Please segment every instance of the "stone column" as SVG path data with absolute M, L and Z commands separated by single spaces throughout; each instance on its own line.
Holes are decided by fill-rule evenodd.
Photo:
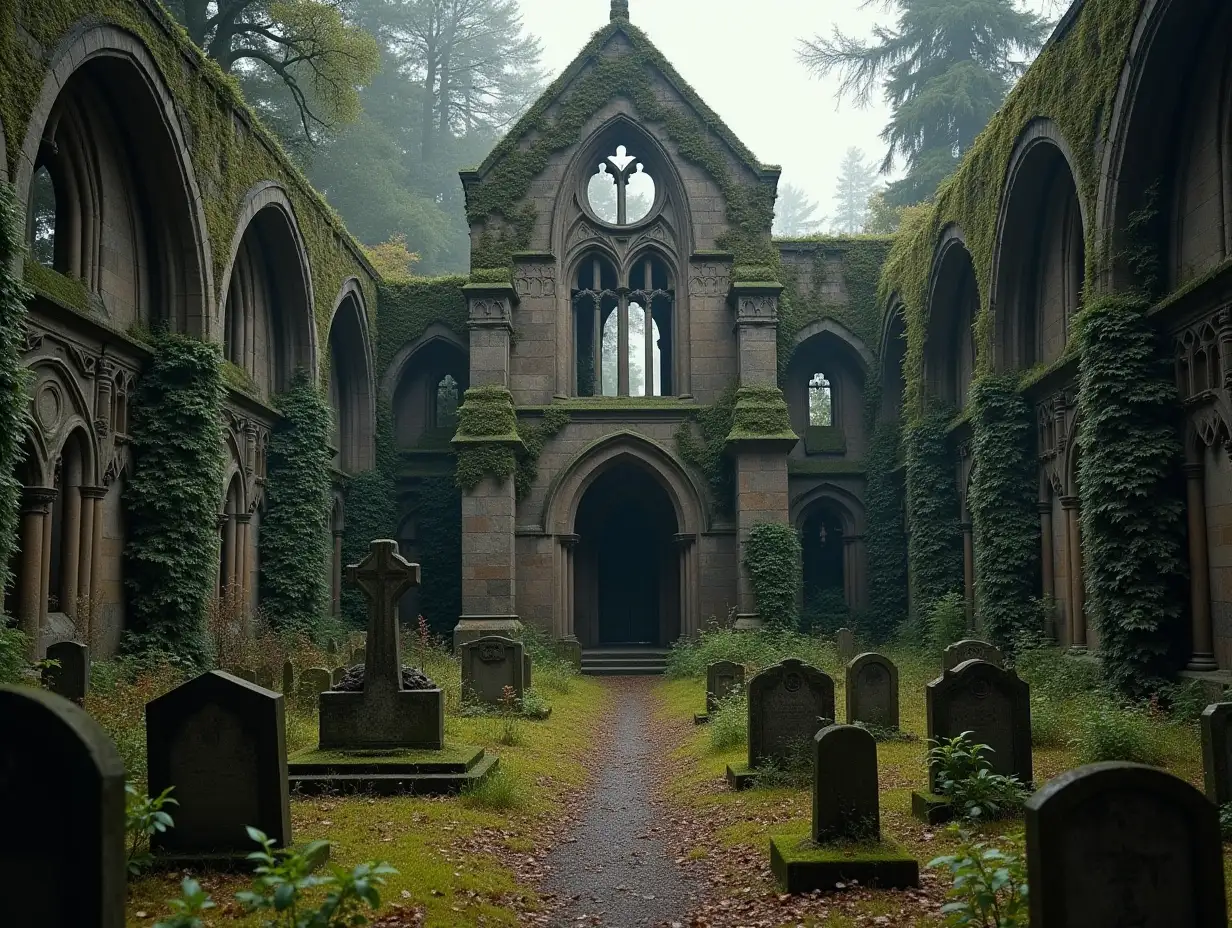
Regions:
M 1193 671 L 1213 671 L 1219 669 L 1215 659 L 1211 613 L 1207 527 L 1204 486 L 1205 468 L 1202 462 L 1191 462 L 1184 465 L 1186 481 L 1192 634 L 1192 655 L 1186 669 Z
M 845 602 L 849 609 L 853 610 L 857 608 L 857 598 L 855 580 L 855 552 L 857 537 L 852 535 L 844 535 L 842 539 L 843 545 L 843 590 Z
M 558 536 L 560 557 L 559 595 L 560 599 L 560 610 L 556 625 L 556 633 L 559 641 L 577 643 L 576 627 L 575 552 L 581 537 L 574 534 Z
M 72 469 L 66 468 L 63 476 L 62 493 L 64 508 L 60 544 L 61 567 L 60 576 L 60 588 L 57 592 L 60 602 L 60 610 L 71 619 L 76 619 L 80 558 L 82 539 L 82 522 L 83 500 L 80 491 L 81 478 L 80 471 L 80 458 Z
M 617 395 L 622 396 L 630 396 L 630 383 L 629 352 L 630 347 L 629 330 L 629 301 L 626 287 L 620 290 L 618 309 L 618 337 L 617 344 L 618 362 L 617 367 L 618 375 Z
M 232 513 L 226 513 L 223 525 L 223 573 L 222 586 L 225 593 L 227 586 L 235 586 L 236 576 L 236 522 Z
M 102 502 L 108 492 L 106 487 L 82 487 L 80 489 L 82 504 L 77 600 L 86 604 L 87 613 L 86 644 L 92 646 L 93 628 L 96 617 L 93 612 L 97 608 L 95 574 L 100 571 L 95 559 L 101 556 L 96 539 L 96 523 L 101 536 Z
M 480 637 L 495 634 L 518 638 L 522 627 L 516 612 L 515 538 L 516 502 L 514 479 L 486 475 L 474 489 L 462 495 L 462 614 L 453 634 L 455 647 Z M 512 314 L 518 295 L 511 283 L 465 285 L 463 289 L 468 301 L 470 344 L 470 387 L 509 387 Z M 521 441 L 504 436 L 462 436 L 455 436 L 455 447 L 504 445 L 519 446 Z
M 1045 601 L 1055 597 L 1053 565 L 1052 508 L 1052 500 L 1042 500 L 1037 504 L 1040 518 L 1041 542 L 1041 578 L 1042 596 Z M 1046 616 L 1044 632 L 1047 637 L 1056 640 L 1054 616 Z
M 331 581 L 332 590 L 331 599 L 331 613 L 336 617 L 341 615 L 342 569 L 342 549 L 344 532 L 335 530 L 333 534 L 333 543 Z
M 973 540 L 973 524 L 969 521 L 965 521 L 961 523 L 963 546 L 964 596 L 968 631 L 975 631 L 975 591 L 974 584 L 975 578 Z
M 230 516 L 224 512 L 218 515 L 218 529 L 220 542 L 217 586 L 220 599 L 224 597 L 229 579 L 227 575 L 230 563 L 230 553 L 227 547 L 227 530 L 230 523 Z
M 44 570 L 43 565 L 43 536 L 49 508 L 57 493 L 53 489 L 36 487 L 23 488 L 21 500 L 20 542 L 21 548 L 21 573 L 18 594 L 17 612 L 21 630 L 30 637 L 31 656 L 37 656 L 37 652 L 43 608 L 40 602 L 43 591 Z
M 697 598 L 694 557 L 697 535 L 680 533 L 673 536 L 679 552 L 680 614 L 679 632 L 681 638 L 691 638 L 697 634 L 696 606 Z
M 1069 611 L 1071 626 L 1071 650 L 1078 652 L 1085 652 L 1087 648 L 1085 609 L 1085 597 L 1081 545 L 1080 498 L 1076 496 L 1065 496 L 1061 500 L 1066 522 L 1066 530 L 1069 578 Z
M 40 584 L 41 588 L 40 597 L 40 626 L 46 624 L 49 609 L 50 587 L 50 572 L 52 561 L 53 519 L 60 515 L 59 508 L 56 503 L 60 498 L 60 491 L 52 490 L 47 510 L 43 518 L 42 551 Z
M 234 516 L 236 535 L 235 581 L 239 608 L 246 630 L 253 631 L 249 621 L 252 606 L 249 587 L 250 575 L 250 532 L 252 517 L 251 513 L 241 512 Z

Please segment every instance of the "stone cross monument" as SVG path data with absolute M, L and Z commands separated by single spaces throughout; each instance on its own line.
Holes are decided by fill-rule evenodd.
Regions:
M 390 540 L 378 540 L 371 543 L 369 554 L 360 564 L 346 567 L 346 583 L 361 590 L 368 601 L 369 612 L 365 656 L 364 690 L 401 690 L 401 668 L 398 602 L 405 591 L 420 584 L 420 567 L 405 560 L 399 553 L 397 543 Z

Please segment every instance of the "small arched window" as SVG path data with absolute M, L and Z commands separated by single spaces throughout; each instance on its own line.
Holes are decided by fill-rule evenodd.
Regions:
M 834 425 L 833 408 L 833 396 L 831 384 L 824 373 L 818 372 L 813 375 L 809 383 L 809 426 L 815 426 L 828 427 Z
M 446 374 L 437 384 L 435 403 L 435 426 L 439 429 L 452 429 L 457 427 L 457 413 L 459 402 L 459 389 L 457 380 L 450 374 Z
M 44 267 L 56 269 L 57 199 L 55 185 L 50 172 L 46 166 L 40 166 L 31 181 L 29 210 L 28 241 L 31 258 Z
M 610 155 L 599 165 L 597 173 L 592 176 L 587 188 L 587 199 L 596 216 L 608 223 L 622 226 L 638 223 L 651 213 L 656 199 L 656 185 L 644 164 L 628 153 L 627 146 L 619 145 L 614 155 Z

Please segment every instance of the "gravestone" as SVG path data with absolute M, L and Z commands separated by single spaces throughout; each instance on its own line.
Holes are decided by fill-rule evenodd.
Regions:
M 461 647 L 461 674 L 463 691 L 484 703 L 498 705 L 505 701 L 505 687 L 511 687 L 516 699 L 521 699 L 525 689 L 525 660 L 524 647 L 520 641 L 498 636 L 487 636 L 464 643 Z
M 2 818 L 7 839 L 0 844 L 0 925 L 28 928 L 124 928 L 126 923 L 125 770 L 118 751 L 101 727 L 81 708 L 55 694 L 35 688 L 0 685 L 0 794 L 6 797 Z
M 351 666 L 357 666 L 366 663 L 366 651 L 364 647 L 360 647 L 353 650 L 351 654 Z
M 88 692 L 90 671 L 89 652 L 87 646 L 74 641 L 61 641 L 47 647 L 46 658 L 57 662 L 59 666 L 48 666 L 43 672 L 43 683 L 51 691 L 82 706 Z
M 294 684 L 295 680 L 294 673 L 294 667 L 290 659 L 283 662 L 282 675 L 282 691 L 286 696 L 290 696 L 294 691 Z
M 1055 777 L 1027 802 L 1025 814 L 1031 928 L 1226 928 L 1227 922 L 1222 848 L 1217 809 L 1194 787 L 1167 772 L 1143 765 L 1113 762 L 1088 765 Z
M 380 540 L 371 542 L 369 553 L 361 564 L 347 567 L 347 583 L 360 588 L 368 600 L 369 618 L 364 660 L 363 690 L 356 692 L 323 692 L 320 697 L 320 750 L 364 750 L 394 748 L 440 750 L 444 742 L 444 701 L 441 689 L 411 690 L 403 687 L 397 602 L 408 589 L 419 585 L 420 567 L 401 558 L 395 541 Z
M 316 701 L 320 694 L 330 689 L 333 683 L 330 671 L 324 668 L 312 667 L 304 670 L 301 674 L 296 694 L 298 699 L 308 702 Z
M 274 668 L 268 665 L 261 665 L 256 669 L 254 681 L 258 686 L 264 689 L 271 690 L 274 688 L 275 680 L 275 673 Z
M 725 660 L 711 663 L 707 666 L 706 707 L 707 712 L 715 712 L 722 701 L 735 691 L 743 687 L 745 679 L 745 667 L 741 664 Z
M 331 683 L 336 685 L 342 681 L 346 674 L 348 668 L 341 666 L 334 668 L 330 676 Z
M 851 660 L 856 654 L 855 634 L 850 628 L 839 628 L 836 633 L 836 643 L 839 659 L 844 664 Z
M 525 689 L 531 689 L 533 685 L 532 666 L 532 661 L 531 657 L 528 653 L 524 653 L 523 660 L 523 682 Z
M 256 683 L 256 671 L 243 667 L 237 667 L 230 671 L 231 675 L 250 683 Z
M 994 773 L 1017 776 L 1028 787 L 1032 781 L 1032 767 L 1029 686 L 1013 672 L 981 660 L 969 660 L 942 674 L 926 686 L 927 736 L 930 741 L 953 738 L 967 731 L 974 743 L 988 745 L 993 751 L 988 757 Z M 929 766 L 929 790 L 937 792 L 937 770 Z
M 814 740 L 814 771 L 812 837 L 818 843 L 833 841 L 875 841 L 880 839 L 878 772 L 876 742 L 871 733 L 859 727 L 850 725 L 832 725 L 817 733 Z
M 899 728 L 899 684 L 897 666 L 888 658 L 875 652 L 867 652 L 856 657 L 847 664 L 845 671 L 846 720 L 849 725 L 857 722 L 882 728 L 895 729 Z
M 1004 667 L 1003 657 L 998 648 L 986 641 L 975 639 L 963 639 L 944 648 L 942 670 L 949 670 L 968 660 L 981 660 L 999 667 Z
M 1201 727 L 1206 795 L 1217 807 L 1232 801 L 1232 733 L 1232 703 L 1216 703 L 1206 707 L 1201 716 Z
M 169 856 L 205 859 L 243 857 L 255 849 L 245 830 L 248 825 L 264 831 L 280 848 L 290 845 L 291 836 L 283 696 L 223 672 L 214 671 L 198 676 L 146 705 L 149 795 L 157 796 L 169 786 L 177 803 L 172 812 L 176 827 L 153 837 L 153 850 Z
M 748 706 L 749 732 L 748 765 L 753 768 L 769 763 L 784 765 L 801 746 L 808 750 L 817 731 L 834 721 L 834 682 L 829 675 L 796 659 L 787 659 L 763 670 L 751 680 L 748 690 Z

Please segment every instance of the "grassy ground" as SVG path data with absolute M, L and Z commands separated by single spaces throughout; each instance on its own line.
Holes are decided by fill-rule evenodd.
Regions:
M 367 860 L 386 860 L 398 870 L 383 893 L 388 926 L 513 926 L 525 923 L 519 913 L 536 910 L 540 902 L 514 869 L 543 845 L 537 838 L 555 829 L 587 779 L 583 760 L 605 712 L 599 685 L 589 679 L 536 669 L 536 685 L 554 709 L 546 721 L 519 720 L 511 724 L 494 717 L 462 717 L 455 685 L 447 687 L 446 737 L 449 741 L 480 745 L 501 758 L 500 774 L 488 789 L 460 798 L 406 798 L 328 797 L 292 799 L 293 832 L 296 844 L 323 838 L 332 842 L 332 863 L 346 868 Z M 165 900 L 177 895 L 181 873 L 148 875 L 130 883 L 128 926 L 148 925 L 168 912 Z M 207 925 L 258 926 L 259 919 L 244 915 L 232 901 L 236 891 L 248 888 L 248 876 L 205 875 L 200 880 L 219 904 Z M 291 704 L 287 716 L 289 751 L 315 744 L 316 720 L 309 707 Z M 428 671 L 435 681 L 456 680 L 458 665 L 447 657 L 433 656 Z
M 704 703 L 705 677 L 664 680 L 658 688 L 660 722 L 680 732 L 667 794 L 680 809 L 708 827 L 692 835 L 695 846 L 681 849 L 687 860 L 711 860 L 711 882 L 722 896 L 747 898 L 751 887 L 765 891 L 769 835 L 806 832 L 811 813 L 810 794 L 804 789 L 757 789 L 737 794 L 728 789 L 722 779 L 727 764 L 743 764 L 747 759 L 746 744 L 716 751 L 707 727 L 692 727 L 692 717 Z M 891 654 L 900 668 L 901 729 L 917 736 L 917 740 L 878 743 L 882 831 L 924 864 L 956 847 L 956 839 L 947 829 L 927 827 L 910 816 L 910 793 L 925 784 L 925 685 L 938 674 L 939 662 L 911 654 Z M 933 926 L 944 924 L 935 910 L 946 883 L 932 876 L 924 886 L 926 899 L 893 892 L 859 892 L 852 902 L 817 913 L 793 912 L 788 919 L 760 923 L 841 926 L 868 923 L 869 917 L 886 916 L 891 920 L 874 924 Z M 1039 696 L 1039 713 L 1050 716 L 1049 746 L 1034 749 L 1034 768 L 1037 785 L 1081 763 L 1081 752 L 1093 750 L 1083 722 L 1103 698 L 1093 694 L 1047 697 Z M 1157 714 L 1141 717 L 1155 762 L 1202 788 L 1201 746 L 1197 724 L 1168 721 Z M 821 666 L 836 679 L 837 717 L 844 718 L 844 690 L 837 657 L 819 653 Z M 1022 833 L 1022 818 L 982 826 L 980 834 L 996 838 Z M 1225 870 L 1232 874 L 1232 856 L 1225 852 Z M 1144 746 L 1127 735 L 1131 745 Z

